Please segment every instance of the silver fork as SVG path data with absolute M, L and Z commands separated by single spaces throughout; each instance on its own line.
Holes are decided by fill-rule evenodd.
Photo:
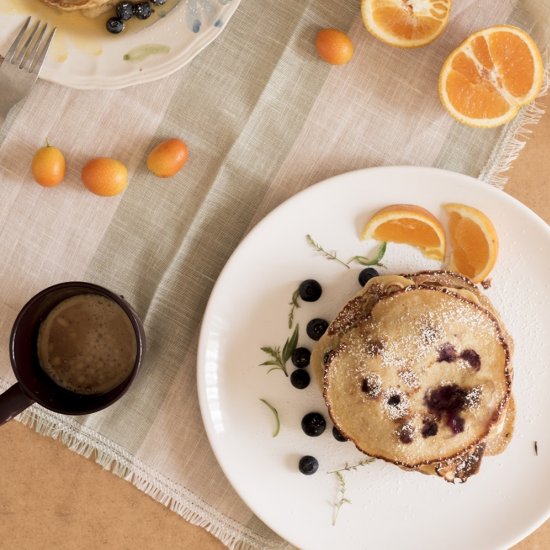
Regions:
M 0 126 L 5 119 L 10 109 L 27 96 L 36 80 L 56 30 L 56 27 L 49 31 L 47 22 L 43 24 L 40 20 L 36 21 L 28 33 L 32 17 L 28 17 L 7 53 L 0 68 Z

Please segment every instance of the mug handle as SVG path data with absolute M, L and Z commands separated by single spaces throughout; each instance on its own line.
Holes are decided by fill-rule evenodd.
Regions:
M 21 388 L 20 384 L 16 383 L 3 393 L 0 396 L 0 426 L 9 421 L 29 406 L 34 403 L 34 400 L 26 395 Z

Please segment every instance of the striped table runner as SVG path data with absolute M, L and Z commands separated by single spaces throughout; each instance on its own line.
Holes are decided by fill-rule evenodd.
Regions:
M 381 165 L 433 165 L 478 177 L 503 188 L 505 172 L 522 147 L 522 137 L 543 112 L 533 104 L 505 128 L 481 131 L 460 126 L 445 113 L 438 100 L 437 83 L 439 69 L 448 53 L 471 32 L 493 24 L 512 23 L 530 32 L 544 52 L 549 44 L 550 4 L 547 0 L 456 0 L 449 26 L 442 37 L 427 47 L 410 51 L 394 49 L 375 41 L 363 28 L 356 0 L 244 0 L 222 36 L 181 71 L 163 80 L 121 91 L 76 91 L 41 82 L 0 131 L 0 388 L 13 383 L 7 348 L 12 323 L 23 304 L 41 288 L 66 280 L 89 280 L 118 291 L 134 305 L 145 322 L 149 346 L 147 360 L 131 391 L 115 406 L 89 417 L 62 417 L 35 406 L 20 419 L 46 435 L 62 439 L 73 450 L 98 461 L 189 520 L 204 527 L 229 546 L 260 548 L 284 546 L 284 542 L 261 523 L 236 495 L 217 464 L 203 430 L 197 400 L 195 366 L 199 325 L 209 294 L 222 266 L 250 227 L 282 201 L 315 182 L 352 169 Z M 97 197 L 84 190 L 78 173 L 86 160 L 95 156 L 113 156 L 128 165 L 132 183 L 122 196 L 108 199 Z M 189 144 L 190 159 L 185 169 L 172 180 L 157 180 L 146 171 L 146 153 L 158 140 L 178 135 Z M 66 182 L 57 189 L 43 189 L 31 182 L 30 159 L 46 138 L 65 152 L 69 164 Z M 331 67 L 318 60 L 313 46 L 316 29 L 329 26 L 347 31 L 357 48 L 352 62 L 342 67 Z

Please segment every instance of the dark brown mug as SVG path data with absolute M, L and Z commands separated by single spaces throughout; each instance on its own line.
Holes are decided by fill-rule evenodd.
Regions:
M 47 288 L 36 295 L 22 308 L 13 325 L 10 340 L 10 357 L 13 371 L 18 381 L 0 396 L 0 425 L 8 421 L 35 402 L 50 410 L 67 415 L 80 415 L 92 413 L 111 405 L 126 392 L 139 370 L 145 350 L 145 336 L 142 323 L 135 311 L 122 297 L 98 285 L 84 282 L 66 282 Z M 43 371 L 39 363 L 37 348 L 38 333 L 40 325 L 55 306 L 64 300 L 81 294 L 96 294 L 112 300 L 121 307 L 128 317 L 134 329 L 136 340 L 136 358 L 129 376 L 115 388 L 103 394 L 80 394 L 69 391 L 58 385 Z

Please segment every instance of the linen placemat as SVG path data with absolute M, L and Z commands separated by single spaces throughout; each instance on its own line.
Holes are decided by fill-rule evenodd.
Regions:
M 440 106 L 437 89 L 438 72 L 447 54 L 473 31 L 495 24 L 512 23 L 530 32 L 544 53 L 549 45 L 550 2 L 546 0 L 455 0 L 448 29 L 435 43 L 416 50 L 394 49 L 375 40 L 363 29 L 357 0 L 244 0 L 221 37 L 181 71 L 163 80 L 120 91 L 74 91 L 40 81 L 26 102 L 12 114 L 0 131 L 0 389 L 14 382 L 8 359 L 9 333 L 17 312 L 31 296 L 47 286 L 66 280 L 86 280 L 101 284 L 127 297 L 144 320 L 148 343 L 146 362 L 130 392 L 111 408 L 87 417 L 63 417 L 35 406 L 19 419 L 111 470 L 192 522 L 204 527 L 230 547 L 268 548 L 286 544 L 254 516 L 229 485 L 212 453 L 202 425 L 196 390 L 196 349 L 201 318 L 213 284 L 232 251 L 255 222 L 294 193 L 327 177 L 358 168 L 381 165 L 432 165 L 479 177 L 503 188 L 507 169 L 520 151 L 529 128 L 543 113 L 535 104 L 526 108 L 507 127 L 481 131 L 460 126 Z M 132 182 L 122 196 L 108 199 L 92 196 L 80 183 L 80 168 L 93 156 L 113 156 L 128 165 Z M 189 164 L 173 180 L 157 180 L 147 172 L 144 161 L 147 151 L 161 139 L 176 136 L 186 140 L 190 150 Z M 66 182 L 56 189 L 42 189 L 31 181 L 30 160 L 46 138 L 65 152 L 68 163 Z M 313 45 L 319 27 L 336 27 L 348 32 L 356 48 L 353 60 L 344 67 L 331 67 L 318 60 Z

